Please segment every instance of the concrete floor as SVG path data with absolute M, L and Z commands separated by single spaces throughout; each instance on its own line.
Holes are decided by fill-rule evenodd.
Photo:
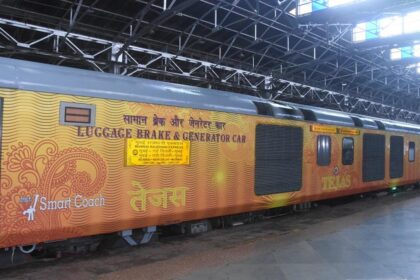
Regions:
M 332 207 L 322 206 L 307 213 L 290 215 L 250 225 L 215 231 L 195 237 L 170 238 L 144 247 L 108 251 L 82 257 L 67 258 L 59 261 L 39 263 L 0 272 L 0 279 L 56 279 L 59 275 L 61 279 L 223 279 L 298 279 L 324 279 L 420 279 L 420 191 L 412 191 L 396 197 L 387 196 L 374 199 L 366 199 Z

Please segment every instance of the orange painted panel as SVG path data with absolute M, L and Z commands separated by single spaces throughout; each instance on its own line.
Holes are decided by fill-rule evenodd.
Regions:
M 0 247 L 15 246 L 118 231 L 126 229 L 174 223 L 293 204 L 301 202 L 363 191 L 365 187 L 382 187 L 390 182 L 365 185 L 360 181 L 361 159 L 361 136 L 355 135 L 355 164 L 351 166 L 341 166 L 341 134 L 331 134 L 333 146 L 331 166 L 321 168 L 316 166 L 316 136 L 321 133 L 311 132 L 310 125 L 304 122 L 234 114 L 114 100 L 20 91 L 2 90 L 0 96 L 4 98 L 4 104 L 0 198 Z M 259 123 L 298 126 L 304 129 L 303 185 L 299 192 L 260 196 L 254 194 L 255 127 Z M 96 127 L 79 127 L 59 124 L 60 102 L 84 103 L 96 106 Z M 127 151 L 134 153 L 151 152 L 152 164 L 127 164 Z M 180 152 L 178 143 L 171 146 L 172 141 L 188 143 L 188 160 L 181 163 L 175 158 Z M 147 145 L 139 144 L 135 149 L 127 150 L 127 142 L 131 139 L 150 140 Z M 332 126 L 328 131 L 340 129 Z

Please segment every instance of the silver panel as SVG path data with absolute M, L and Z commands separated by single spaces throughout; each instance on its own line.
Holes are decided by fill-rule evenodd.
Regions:
M 55 93 L 114 99 L 175 106 L 255 115 L 257 110 L 251 101 L 260 99 L 243 95 L 208 89 L 137 78 L 126 77 L 117 75 L 70 68 L 4 58 L 0 58 L 0 87 Z

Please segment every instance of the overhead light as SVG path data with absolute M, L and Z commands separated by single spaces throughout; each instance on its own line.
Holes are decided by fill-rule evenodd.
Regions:
M 358 2 L 364 1 L 366 0 L 298 0 L 298 6 L 297 4 L 298 11 L 298 15 L 303 15 L 322 10 L 329 8 L 330 8 L 343 5 L 354 4 Z
M 390 51 L 390 59 L 393 60 L 399 60 L 407 58 L 412 58 L 417 57 L 415 58 L 420 58 L 420 44 L 416 44 L 412 46 L 407 46 L 395 48 L 392 48 Z
M 355 2 L 357 1 L 353 0 L 331 0 L 329 1 L 328 2 L 328 7 L 333 7 L 341 5 L 348 4 Z
M 408 13 L 402 16 L 392 16 L 384 17 L 379 19 L 366 22 L 358 23 L 353 29 L 353 42 L 360 42 L 365 41 L 371 39 L 376 39 L 395 36 L 420 32 L 420 10 Z

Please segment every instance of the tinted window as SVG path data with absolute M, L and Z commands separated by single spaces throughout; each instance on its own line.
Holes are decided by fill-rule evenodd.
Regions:
M 391 136 L 390 139 L 390 178 L 399 178 L 403 176 L 404 151 L 404 141 L 403 137 L 399 136 Z
M 409 159 L 410 162 L 414 162 L 415 160 L 415 142 L 409 142 L 409 151 L 408 155 Z
M 255 193 L 258 195 L 264 195 L 296 191 L 301 188 L 302 180 L 302 165 L 303 143 L 303 131 L 300 127 L 269 125 L 257 125 L 256 130 L 255 155 Z
M 350 137 L 345 137 L 343 138 L 342 147 L 342 164 L 345 165 L 352 165 L 354 160 L 354 139 Z
M 363 181 L 367 182 L 379 180 L 383 180 L 385 176 L 385 135 L 369 134 L 363 134 L 363 162 L 362 173 Z
M 330 136 L 323 135 L 319 135 L 317 139 L 317 164 L 320 166 L 329 166 L 331 161 L 331 140 Z
M 70 107 L 66 107 L 65 110 L 65 116 L 64 121 L 70 123 L 78 123 L 89 124 L 91 121 L 91 109 L 84 108 Z

